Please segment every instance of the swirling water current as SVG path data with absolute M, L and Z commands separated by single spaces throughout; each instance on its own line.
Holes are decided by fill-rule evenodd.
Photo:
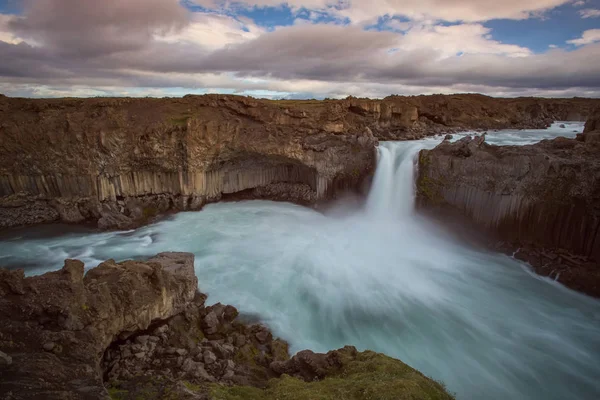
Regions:
M 126 232 L 98 232 L 62 225 L 50 225 L 7 231 L 0 236 L 0 266 L 25 268 L 27 274 L 37 274 L 60 268 L 65 258 L 81 258 L 89 269 L 105 259 L 143 258 L 164 251 L 190 251 L 196 255 L 195 267 L 201 290 L 209 294 L 209 301 L 231 304 L 263 321 L 279 336 L 290 342 L 292 351 L 308 348 L 323 352 L 349 344 L 394 356 L 445 384 L 460 399 L 537 399 L 541 400 L 600 399 L 600 301 L 578 294 L 547 278 L 536 276 L 523 264 L 507 256 L 478 249 L 455 238 L 451 233 L 414 212 L 414 157 L 420 149 L 433 147 L 440 141 L 439 137 L 409 142 L 382 142 L 379 148 L 378 166 L 366 204 L 358 208 L 341 204 L 325 214 L 296 205 L 263 201 L 212 204 L 202 211 L 181 213 L 146 227 Z M 489 132 L 487 141 L 494 144 L 527 144 L 557 136 L 573 136 L 583 128 L 581 123 L 556 124 L 547 130 Z

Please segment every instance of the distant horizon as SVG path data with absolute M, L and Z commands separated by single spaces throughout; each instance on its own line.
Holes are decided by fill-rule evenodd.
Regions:
M 0 0 L 0 92 L 13 97 L 49 98 L 64 97 L 180 97 L 186 94 L 234 94 L 265 98 L 311 99 L 357 97 L 382 98 L 391 92 L 407 95 L 430 94 L 480 93 L 493 97 L 600 98 L 600 3 L 596 0 L 236 0 L 105 0 L 98 2 L 75 0 Z
M 258 100 L 281 101 L 335 101 L 346 100 L 352 98 L 362 100 L 384 100 L 391 97 L 404 97 L 408 98 L 412 97 L 431 96 L 482 96 L 497 99 L 544 99 L 569 100 L 573 99 L 592 100 L 600 100 L 600 96 L 596 97 L 573 96 L 569 97 L 529 96 L 494 96 L 483 93 L 471 92 L 458 92 L 456 93 L 433 93 L 411 94 L 406 95 L 400 94 L 391 94 L 380 97 L 365 97 L 350 95 L 343 97 L 333 98 L 329 97 L 311 98 L 296 98 L 274 97 L 259 97 L 255 95 L 242 94 L 238 93 L 206 93 L 200 94 L 188 93 L 180 95 L 164 96 L 153 96 L 149 95 L 143 96 L 112 95 L 80 96 L 61 96 L 47 97 L 25 96 L 14 96 L 0 93 L 0 96 L 13 99 L 49 100 L 58 99 L 119 99 L 123 98 L 138 99 L 180 99 L 189 96 L 211 96 L 215 95 L 222 96 L 230 96 L 250 98 Z

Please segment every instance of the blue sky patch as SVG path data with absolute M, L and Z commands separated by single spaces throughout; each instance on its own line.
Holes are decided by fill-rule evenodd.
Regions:
M 600 27 L 600 18 L 581 18 L 579 11 L 583 8 L 574 7 L 570 4 L 553 9 L 542 18 L 532 18 L 525 20 L 494 20 L 486 22 L 484 26 L 492 29 L 491 35 L 494 39 L 503 43 L 520 45 L 528 48 L 537 53 L 541 53 L 547 51 L 550 45 L 565 48 L 573 48 L 574 46 L 566 43 L 567 41 L 581 37 L 583 31 Z M 587 4 L 584 8 L 589 8 L 592 4 Z

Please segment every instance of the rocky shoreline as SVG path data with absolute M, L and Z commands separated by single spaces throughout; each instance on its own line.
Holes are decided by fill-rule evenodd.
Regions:
M 321 355 L 305 349 L 290 358 L 287 343 L 273 337 L 267 326 L 245 323 L 234 307 L 220 304 L 205 306 L 206 296 L 198 291 L 198 280 L 194 273 L 194 255 L 187 253 L 162 253 L 146 261 L 105 262 L 84 274 L 84 265 L 76 260 L 66 260 L 62 270 L 25 278 L 22 270 L 0 270 L 0 398 L 8 400 L 37 399 L 294 399 L 318 398 L 322 399 L 363 398 L 367 392 L 371 398 L 452 399 L 443 386 L 397 360 L 370 351 L 360 352 L 350 346 Z
M 367 185 L 375 167 L 375 147 L 378 140 L 406 140 L 468 129 L 545 128 L 555 120 L 584 120 L 600 102 L 593 99 L 500 99 L 477 95 L 390 96 L 382 100 L 351 98 L 340 100 L 273 101 L 226 95 L 189 96 L 163 99 L 102 98 L 86 99 L 22 99 L 0 96 L 0 228 L 49 222 L 92 223 L 103 229 L 127 229 L 143 225 L 164 212 L 201 209 L 204 204 L 234 197 L 292 201 L 304 205 L 321 204 L 346 191 L 360 191 Z
M 457 214 L 467 218 L 472 224 L 488 234 L 493 247 L 529 263 L 538 274 L 551 277 L 571 288 L 596 297 L 600 297 L 600 142 L 600 115 L 588 120 L 583 134 L 578 135 L 577 139 L 557 138 L 526 146 L 497 146 L 486 144 L 484 135 L 464 138 L 454 143 L 445 141 L 432 150 L 422 150 L 419 156 L 419 170 L 417 180 L 417 201 L 420 208 L 435 212 L 439 216 Z

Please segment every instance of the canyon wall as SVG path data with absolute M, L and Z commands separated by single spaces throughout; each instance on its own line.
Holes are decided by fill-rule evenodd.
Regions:
M 70 99 L 48 100 L 0 99 L 0 227 L 61 220 L 67 222 L 96 221 L 104 228 L 129 228 L 163 211 L 199 209 L 207 202 L 220 200 L 224 196 L 251 191 L 250 197 L 293 201 L 309 205 L 333 197 L 340 190 L 357 188 L 374 167 L 376 138 L 369 132 L 334 120 L 334 114 L 308 115 L 305 111 L 286 108 L 274 103 L 233 96 L 193 96 L 180 99 Z
M 420 152 L 417 183 L 418 203 L 420 207 L 445 213 L 459 213 L 500 240 L 499 247 L 530 263 L 538 273 L 555 278 L 573 288 L 600 297 L 600 147 L 599 132 L 591 131 L 593 122 L 588 122 L 586 132 L 575 139 L 558 138 L 527 146 L 495 146 L 487 144 L 484 136 L 464 138 L 454 143 L 445 141 L 434 149 Z
M 468 129 L 546 127 L 551 121 L 584 118 L 599 101 L 586 99 L 496 99 L 479 95 L 391 97 L 381 100 L 349 98 L 344 100 L 273 101 L 226 95 L 189 96 L 163 99 L 104 98 L 82 99 L 29 99 L 9 98 L 0 95 L 0 228 L 54 221 L 75 222 L 93 221 L 103 228 L 128 228 L 144 223 L 157 214 L 171 210 L 197 210 L 206 203 L 228 198 L 261 198 L 290 201 L 310 205 L 332 198 L 343 190 L 357 190 L 372 173 L 375 165 L 375 146 L 378 139 L 413 139 L 437 133 Z

